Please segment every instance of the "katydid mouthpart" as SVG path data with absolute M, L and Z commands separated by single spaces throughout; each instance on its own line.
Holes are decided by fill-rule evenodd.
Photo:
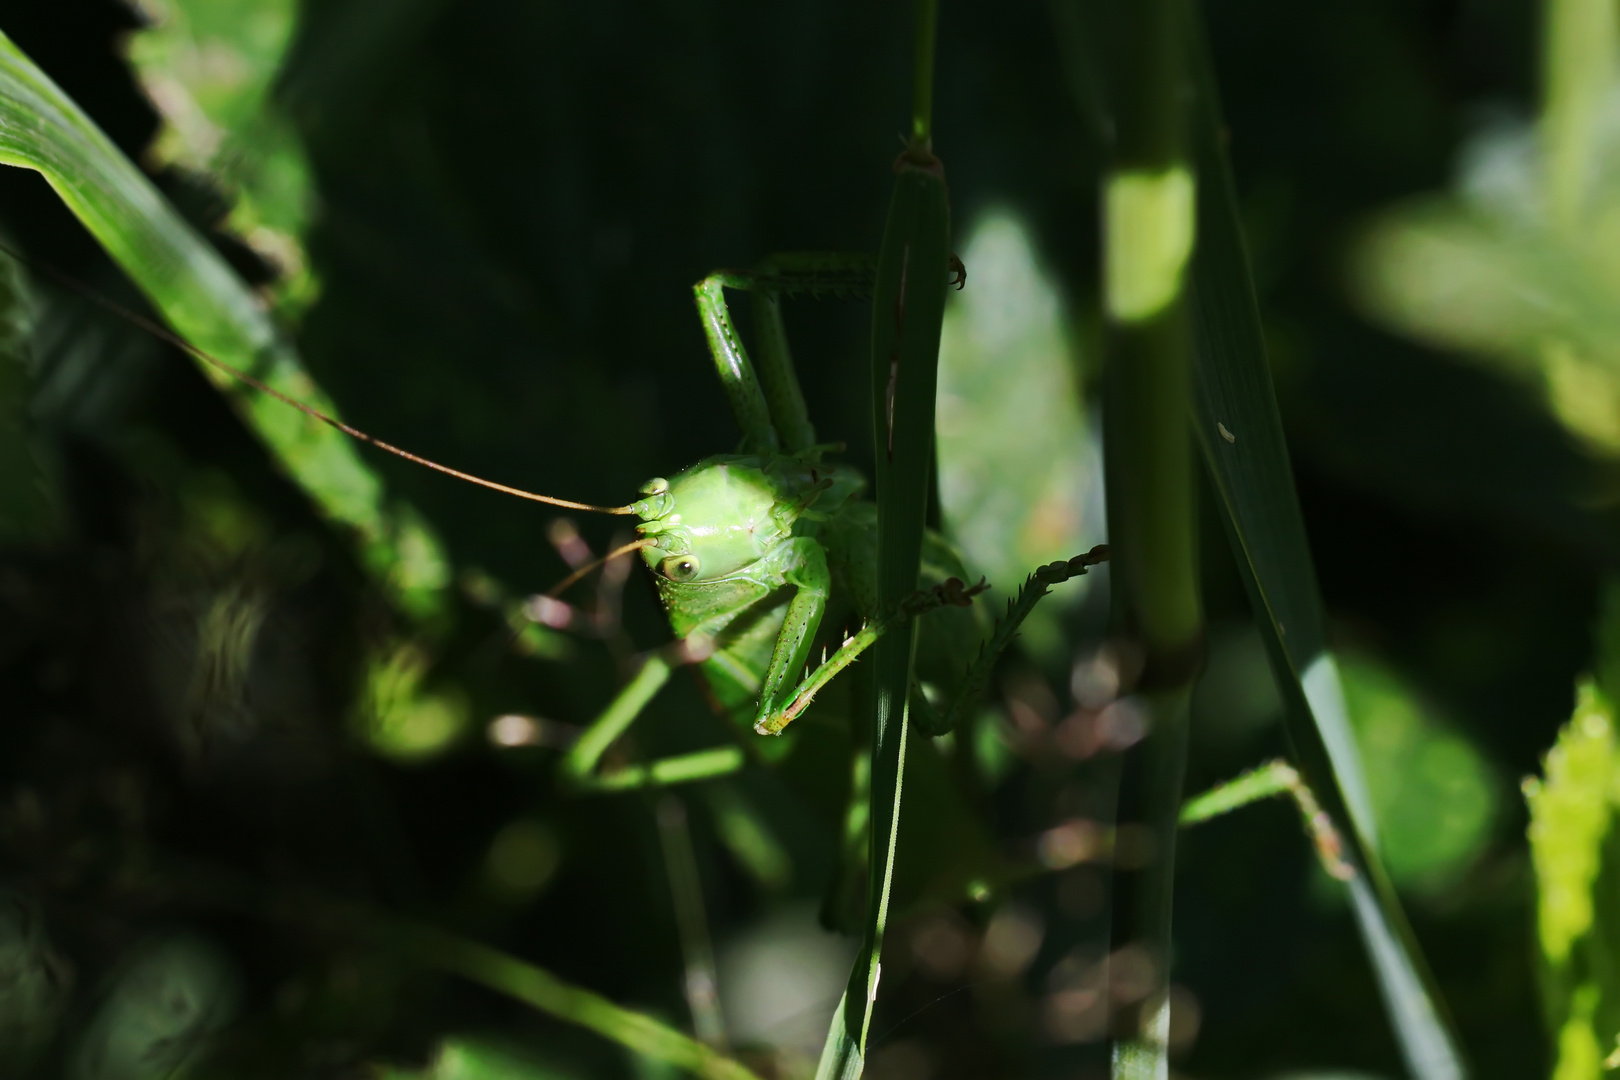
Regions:
M 40 268 L 67 287 L 266 395 L 378 449 L 464 481 L 524 499 L 575 511 L 637 517 L 637 539 L 580 568 L 547 593 L 554 597 L 601 564 L 638 550 L 650 571 L 676 641 L 645 656 L 640 669 L 570 747 L 560 765 L 563 781 L 578 789 L 612 790 L 682 782 L 734 772 L 746 758 L 736 745 L 597 772 L 603 754 L 645 709 L 678 665 L 696 664 L 716 705 L 760 734 L 778 735 L 802 713 L 821 689 L 886 632 L 923 614 L 913 698 L 917 723 L 931 735 L 947 732 L 985 684 L 995 660 L 1046 588 L 1106 559 L 1106 547 L 1036 570 L 989 637 L 974 600 L 989 587 L 982 579 L 972 586 L 952 546 L 935 531 L 925 534 L 919 589 L 892 611 L 879 611 L 876 575 L 877 511 L 855 469 L 825 459 L 842 447 L 817 444 L 789 351 L 779 300 L 796 293 L 870 296 L 876 260 L 864 255 L 792 254 L 770 258 L 748 273 L 715 272 L 693 288 L 712 358 L 743 435 L 739 452 L 706 458 L 670 478 L 651 479 L 631 504 L 602 506 L 530 492 L 442 465 L 352 427 L 204 352 L 165 328 L 106 299 L 49 267 Z M 751 293 L 761 361 L 757 370 L 733 325 L 724 294 L 727 287 Z M 808 663 L 829 609 L 857 621 L 856 631 L 824 646 L 819 666 Z M 965 268 L 953 257 L 948 271 L 952 285 L 965 283 Z M 945 707 L 938 710 L 923 693 L 925 683 L 940 690 Z

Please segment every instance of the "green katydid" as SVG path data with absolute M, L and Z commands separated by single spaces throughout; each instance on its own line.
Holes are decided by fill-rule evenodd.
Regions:
M 605 750 L 635 721 L 680 663 L 696 663 L 718 706 L 762 735 L 779 735 L 828 683 L 886 631 L 928 612 L 918 666 L 946 686 L 948 704 L 938 711 L 918 692 L 913 698 L 925 727 L 942 734 L 982 687 L 997 656 L 1047 588 L 1106 558 L 1106 548 L 1038 569 L 985 643 L 973 601 L 986 584 L 968 586 L 960 560 L 943 537 L 930 531 L 924 541 L 922 587 L 895 611 L 878 611 L 876 576 L 876 506 L 861 497 L 866 481 L 852 468 L 825 460 L 837 447 L 817 444 L 792 364 L 779 299 L 795 293 L 869 293 L 876 263 L 869 256 L 796 254 L 770 258 L 750 273 L 716 272 L 694 286 L 697 308 L 718 373 L 744 437 L 737 453 L 706 458 L 670 478 L 645 483 L 636 502 L 612 508 L 523 491 L 432 462 L 343 423 L 254 379 L 141 318 L 134 321 L 259 390 L 370 445 L 469 482 L 564 509 L 636 516 L 639 538 L 591 565 L 638 550 L 651 571 L 677 641 L 648 655 L 637 672 L 562 757 L 562 779 L 577 788 L 608 790 L 667 784 L 720 775 L 741 767 L 745 755 L 736 744 L 596 774 Z M 761 350 L 757 369 L 732 324 L 724 293 L 729 288 L 751 292 Z M 861 624 L 811 671 L 808 663 L 829 604 L 848 610 Z M 551 591 L 554 595 L 579 578 L 586 566 Z M 958 285 L 966 271 L 953 260 Z

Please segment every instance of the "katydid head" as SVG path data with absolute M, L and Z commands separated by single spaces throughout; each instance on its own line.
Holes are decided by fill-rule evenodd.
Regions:
M 644 560 L 663 582 L 679 584 L 708 582 L 733 575 L 761 559 L 772 547 L 792 534 L 794 524 L 806 503 L 779 477 L 766 471 L 758 457 L 721 457 L 705 460 L 669 480 L 655 479 L 643 488 L 645 511 L 637 509 L 643 520 L 637 529 L 648 542 L 641 550 Z

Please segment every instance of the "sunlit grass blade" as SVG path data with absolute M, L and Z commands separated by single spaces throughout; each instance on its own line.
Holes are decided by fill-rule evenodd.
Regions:
M 1408 1067 L 1423 1080 L 1455 1080 L 1467 1074 L 1458 1043 L 1379 858 L 1371 802 L 1333 657 L 1327 648 L 1323 610 L 1271 380 L 1221 132 L 1219 106 L 1210 62 L 1199 48 L 1194 63 L 1198 91 L 1194 127 L 1199 179 L 1199 245 L 1194 257 L 1192 294 L 1196 347 L 1193 423 L 1216 498 L 1285 706 L 1285 721 L 1296 767 L 1345 842 L 1344 858 L 1357 871 L 1348 883 L 1352 905 Z
M 545 970 L 490 947 L 421 924 L 399 923 L 395 927 L 396 941 L 411 957 L 440 970 L 449 972 L 523 1002 L 540 1011 L 591 1030 L 647 1058 L 672 1065 L 705 1080 L 759 1080 L 754 1073 L 731 1058 L 645 1014 L 623 1008 L 595 993 L 567 982 Z
M 0 33 L 0 162 L 38 171 L 180 336 L 201 350 L 254 375 L 272 387 L 331 415 L 336 414 L 252 293 L 213 248 L 186 223 L 146 177 L 34 63 Z M 439 542 L 409 507 L 389 498 L 380 479 L 345 436 L 239 384 L 221 372 L 201 364 L 204 374 L 224 393 L 281 464 L 327 516 L 357 532 L 365 564 L 406 611 L 426 617 L 442 605 L 451 574 Z

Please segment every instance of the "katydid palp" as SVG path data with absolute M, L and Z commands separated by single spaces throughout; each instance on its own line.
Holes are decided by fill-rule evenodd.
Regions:
M 718 709 L 762 735 L 778 735 L 809 706 L 818 691 L 888 630 L 928 612 L 919 643 L 913 702 L 923 728 L 942 735 L 985 683 L 992 664 L 1045 589 L 1106 558 L 1106 548 L 1038 569 L 987 640 L 975 599 L 987 585 L 965 585 L 968 576 L 950 544 L 936 531 L 925 534 L 919 589 L 895 610 L 879 611 L 876 575 L 877 513 L 858 471 L 826 459 L 840 447 L 817 444 L 787 344 L 779 300 L 794 293 L 864 294 L 870 291 L 876 261 L 861 255 L 797 254 L 772 257 L 749 273 L 717 272 L 693 286 L 697 307 L 715 367 L 743 436 L 737 452 L 703 459 L 669 479 L 655 478 L 626 506 L 606 507 L 536 494 L 449 468 L 376 438 L 298 401 L 140 318 L 136 322 L 249 385 L 362 441 L 453 477 L 522 498 L 577 511 L 636 516 L 638 538 L 592 565 L 639 550 L 652 575 L 676 641 L 645 656 L 637 672 L 563 755 L 561 778 L 576 789 L 611 790 L 676 783 L 721 775 L 741 767 L 746 755 L 737 744 L 597 773 L 604 753 L 644 711 L 678 665 L 694 663 Z M 756 367 L 732 322 L 724 294 L 728 287 L 752 294 L 760 363 Z M 824 645 L 821 663 L 811 671 L 809 661 L 828 613 L 857 621 L 855 633 Z M 947 703 L 937 710 L 922 692 L 926 683 Z M 960 285 L 966 271 L 953 259 L 952 275 Z M 554 595 L 582 576 L 577 572 L 552 591 Z

